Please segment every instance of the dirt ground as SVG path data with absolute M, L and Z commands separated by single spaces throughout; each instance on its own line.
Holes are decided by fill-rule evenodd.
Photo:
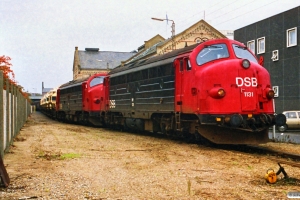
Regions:
M 275 172 L 279 168 L 276 162 L 263 155 L 242 153 L 178 141 L 145 135 L 114 131 L 100 128 L 80 126 L 61 123 L 50 119 L 38 112 L 32 114 L 15 140 L 9 151 L 4 157 L 4 162 L 11 181 L 9 187 L 0 189 L 0 199 L 134 199 L 252 199 L 287 199 L 287 193 L 291 191 L 300 191 L 300 168 L 282 164 L 291 178 L 287 181 L 282 179 L 283 175 L 278 176 L 279 181 L 274 184 L 267 184 L 264 177 L 268 169 L 273 168 Z M 280 143 L 269 143 L 265 145 L 273 148 L 289 150 L 300 155 L 300 145 Z

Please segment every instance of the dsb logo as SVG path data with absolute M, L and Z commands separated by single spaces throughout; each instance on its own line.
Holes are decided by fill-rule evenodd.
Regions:
M 254 77 L 246 77 L 244 78 L 240 77 L 236 77 L 236 85 L 239 87 L 245 86 L 248 87 L 257 87 L 258 83 L 257 84 L 257 79 Z

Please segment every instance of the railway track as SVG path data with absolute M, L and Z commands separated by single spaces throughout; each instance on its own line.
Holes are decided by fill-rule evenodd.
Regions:
M 283 158 L 291 160 L 296 162 L 299 161 L 300 161 L 300 156 L 299 154 L 295 154 L 281 151 L 276 150 L 263 147 L 250 145 L 246 145 L 250 148 L 257 151 L 261 151 L 262 153 L 267 154 L 272 156 L 276 156 L 278 158 Z M 300 164 L 297 165 L 300 167 Z
M 182 141 L 188 143 L 192 143 L 209 147 L 218 149 L 222 149 L 226 150 L 237 151 L 252 154 L 269 155 L 269 157 L 268 158 L 279 163 L 282 163 L 292 165 L 300 168 L 300 155 L 276 150 L 269 148 L 256 145 L 239 145 L 223 144 L 225 145 L 219 144 L 215 144 L 205 139 L 199 140 L 194 139 L 196 138 L 185 138 L 174 136 L 170 136 L 162 134 L 157 133 L 155 134 L 148 132 L 144 132 L 144 133 L 140 135 L 145 135 L 153 137 L 169 139 Z
M 218 148 L 236 151 L 253 154 L 268 155 L 268 159 L 274 161 L 279 164 L 287 164 L 295 167 L 299 167 L 300 169 L 300 162 L 299 164 L 300 159 L 300 155 L 281 151 L 259 146 L 253 145 L 217 145 L 220 146 L 215 148 Z

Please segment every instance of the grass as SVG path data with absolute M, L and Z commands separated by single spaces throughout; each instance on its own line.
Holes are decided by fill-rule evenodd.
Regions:
M 72 153 L 65 153 L 67 154 L 62 154 L 60 157 L 60 159 L 64 160 L 65 159 L 69 159 L 78 158 L 82 156 L 80 154 Z
M 60 152 L 56 153 L 48 151 L 47 152 L 43 151 L 39 151 L 38 157 L 41 158 L 48 159 L 46 160 L 60 159 L 58 160 L 72 159 L 81 157 L 81 155 L 80 154 L 72 153 L 67 153 L 63 154 Z
M 187 182 L 188 188 L 188 192 L 190 196 L 191 194 L 191 182 L 189 178 Z

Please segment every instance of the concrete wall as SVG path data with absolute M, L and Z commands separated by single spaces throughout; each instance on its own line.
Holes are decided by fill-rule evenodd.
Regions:
M 20 131 L 22 127 L 31 113 L 31 106 L 29 101 L 23 96 L 18 87 L 9 83 L 8 80 L 4 80 L 2 71 L 0 71 L 0 106 L 0 122 L 0 154 L 3 159 L 4 152 L 8 150 L 14 139 Z M 4 89 L 4 85 L 5 87 L 7 89 Z

